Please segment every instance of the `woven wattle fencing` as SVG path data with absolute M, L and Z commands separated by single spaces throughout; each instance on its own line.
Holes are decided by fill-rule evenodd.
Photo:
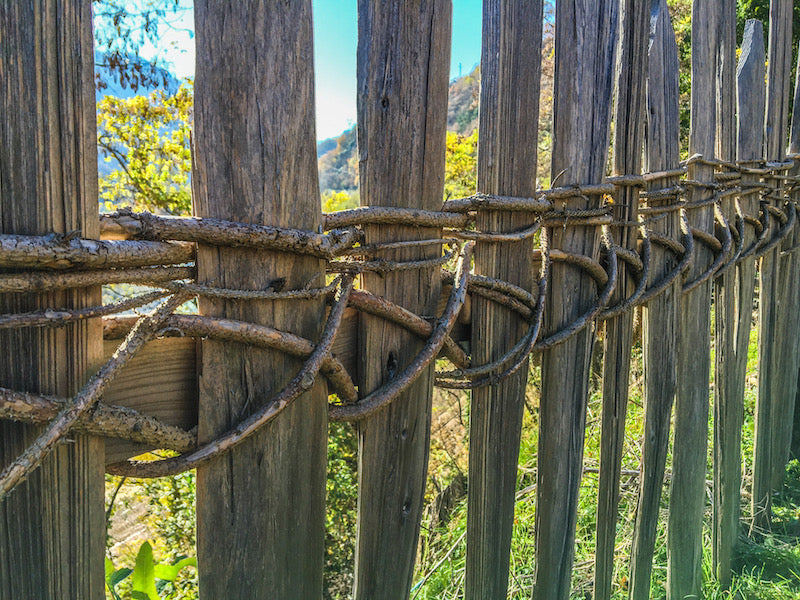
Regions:
M 799 319 L 800 82 L 797 87 L 787 154 L 792 0 L 772 0 L 768 62 L 760 22 L 749 21 L 736 69 L 735 1 L 694 0 L 690 159 L 679 160 L 678 56 L 665 0 L 567 0 L 556 2 L 556 62 L 551 189 L 535 189 L 543 14 L 541 1 L 484 0 L 477 195 L 442 202 L 451 12 L 450 2 L 359 0 L 359 209 L 321 215 L 316 171 L 311 2 L 196 3 L 197 57 L 193 181 L 194 217 L 167 217 L 127 210 L 101 216 L 97 213 L 90 2 L 0 3 L 0 80 L 5 91 L 0 129 L 0 473 L 0 598 L 103 598 L 103 473 L 158 478 L 197 468 L 198 554 L 201 598 L 321 598 L 324 548 L 327 422 L 354 421 L 359 431 L 359 503 L 354 598 L 407 599 L 411 589 L 429 450 L 432 387 L 472 390 L 465 598 L 506 598 L 517 464 L 529 355 L 542 353 L 534 599 L 569 598 L 591 355 L 596 328 L 604 326 L 603 413 L 594 598 L 610 598 L 614 561 L 630 560 L 630 598 L 647 599 L 671 423 L 674 429 L 668 545 L 668 598 L 700 597 L 708 428 L 712 298 L 714 309 L 713 541 L 715 577 L 730 585 L 732 549 L 740 530 L 741 436 L 746 360 L 758 269 L 759 384 L 751 513 L 754 527 L 769 527 L 771 494 L 778 488 L 789 455 L 799 362 Z M 646 413 L 632 556 L 613 553 L 635 308 L 642 306 Z M 133 283 L 153 290 L 107 306 L 100 303 L 101 284 Z M 131 459 L 149 449 L 174 450 L 172 457 L 145 463 Z M 199 315 L 174 312 L 197 297 Z M 156 307 L 142 317 L 118 316 L 145 306 Z

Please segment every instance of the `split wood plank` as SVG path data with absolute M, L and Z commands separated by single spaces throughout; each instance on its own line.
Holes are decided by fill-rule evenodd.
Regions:
M 788 154 L 794 156 L 795 164 L 790 174 L 796 177 L 800 175 L 800 128 L 800 53 L 798 53 L 798 63 L 796 69 L 796 78 Z M 798 398 L 800 394 L 800 370 L 799 368 L 797 392 L 795 396 L 795 402 L 793 426 L 789 441 L 790 447 L 790 456 L 796 457 L 800 456 L 800 447 L 797 446 L 800 439 L 800 418 L 797 417 L 800 410 L 800 402 Z M 800 233 L 795 227 L 792 252 L 796 252 L 800 241 Z M 793 198 L 796 203 L 800 203 L 800 189 L 796 188 L 793 194 Z
M 705 492 L 709 399 L 711 281 L 706 281 L 682 296 L 674 427 L 673 474 L 670 489 L 670 507 L 667 548 L 668 560 L 667 597 L 671 600 L 701 597 L 702 573 L 702 534 Z M 715 154 L 716 110 L 716 63 L 719 46 L 719 13 L 717 0 L 694 0 L 692 7 L 692 75 L 689 153 L 712 159 Z M 714 211 L 712 206 L 702 206 L 689 211 L 689 226 L 714 235 Z M 693 264 L 688 273 L 690 279 L 702 274 L 714 260 L 710 252 L 703 244 L 696 244 Z M 714 182 L 714 169 L 706 165 L 695 163 L 689 167 L 689 179 L 702 182 Z M 701 187 L 692 187 L 689 194 L 689 202 L 704 201 L 712 197 L 712 191 Z
M 775 432 L 780 430 L 779 422 L 786 418 L 786 399 L 781 397 L 781 367 L 779 326 L 783 324 L 776 304 L 781 298 L 782 263 L 779 259 L 780 248 L 775 248 L 761 258 L 759 272 L 759 325 L 758 392 L 754 438 L 752 509 L 753 531 L 769 529 L 771 514 L 771 495 L 783 481 L 783 465 Z M 792 0 L 770 0 L 770 27 L 767 70 L 767 92 L 764 143 L 764 158 L 769 161 L 779 160 L 784 156 L 788 110 L 789 80 L 789 66 L 791 58 L 791 34 Z M 781 183 L 773 182 L 776 197 L 780 192 Z M 768 203 L 779 208 L 780 202 L 769 198 Z M 777 231 L 778 225 L 772 225 L 772 234 Z
M 481 86 L 477 183 L 479 192 L 497 195 L 531 197 L 536 189 L 537 149 L 543 16 L 541 0 L 522 3 L 511 0 L 485 0 L 483 6 L 483 38 L 481 62 Z M 472 394 L 470 417 L 469 481 L 465 597 L 471 600 L 502 598 L 507 596 L 509 559 L 513 524 L 518 460 L 528 369 L 527 359 L 519 370 L 497 384 L 475 389 Z M 499 359 L 526 333 L 528 324 L 510 311 L 479 296 L 472 301 L 472 344 L 474 364 L 483 364 Z M 531 292 L 535 276 L 531 239 L 509 243 L 478 242 L 475 252 L 475 273 L 504 280 Z M 536 216 L 532 214 L 482 210 L 477 212 L 477 227 L 479 231 L 500 232 L 522 230 L 532 225 Z
M 680 324 L 679 309 L 682 282 L 680 277 L 645 306 L 643 312 L 644 418 L 641 469 L 638 500 L 630 563 L 629 596 L 631 600 L 649 600 L 653 558 L 669 443 L 670 422 L 677 382 L 677 349 Z M 678 168 L 680 157 L 679 128 L 679 65 L 678 50 L 666 0 L 660 0 L 651 15 L 651 36 L 648 57 L 647 110 L 647 132 L 645 142 L 646 171 L 651 172 L 669 171 Z M 678 259 L 664 248 L 653 244 L 651 260 L 651 281 L 657 281 L 666 276 L 677 266 Z M 680 240 L 680 213 L 672 211 L 648 224 L 650 230 L 675 240 Z M 677 177 L 648 183 L 648 191 L 667 188 L 677 183 Z M 674 198 L 649 201 L 651 206 L 668 205 L 675 202 Z
M 137 409 L 141 413 L 156 417 L 168 424 L 189 430 L 197 425 L 198 396 L 197 381 L 197 355 L 196 348 L 198 341 L 191 338 L 164 338 L 148 342 L 111 382 L 103 397 L 103 403 Z M 125 460 L 156 448 L 119 439 L 107 438 L 105 442 L 105 464 L 111 464 Z M 119 340 L 108 340 L 103 342 L 104 358 L 109 359 L 119 345 Z
M 724 275 L 723 285 L 717 288 L 717 353 L 714 445 L 713 561 L 715 574 L 721 586 L 726 589 L 730 586 L 732 553 L 740 531 L 741 460 L 741 434 L 744 416 L 744 396 L 755 282 L 755 261 L 750 258 L 742 261 Z M 765 53 L 762 22 L 751 20 L 746 23 L 737 75 L 737 89 L 738 115 L 736 133 L 736 158 L 740 161 L 760 161 L 763 155 L 763 127 L 765 104 Z M 743 214 L 757 216 L 759 209 L 759 195 L 746 194 L 738 198 Z M 756 240 L 755 230 L 746 224 L 743 239 L 743 248 L 747 250 Z M 757 183 L 759 179 L 753 175 L 742 175 L 742 184 Z M 721 323 L 719 317 L 730 306 L 732 311 L 727 317 L 730 321 Z
M 628 310 L 620 315 L 605 321 L 602 387 L 602 421 L 595 560 L 594 597 L 598 600 L 609 600 L 612 592 L 618 513 L 620 476 L 628 399 L 634 310 Z M 622 0 L 615 91 L 613 165 L 614 175 L 636 175 L 641 173 L 642 164 L 647 73 L 647 50 L 649 38 L 650 5 L 638 0 Z M 639 187 L 620 186 L 615 190 L 612 214 L 615 221 L 629 224 L 611 228 L 614 242 L 631 251 L 636 251 L 639 227 L 629 225 L 638 221 Z M 612 305 L 623 302 L 636 288 L 632 270 L 624 261 L 620 261 L 617 286 L 610 300 Z
M 800 254 L 788 251 L 795 246 L 800 228 L 795 226 L 792 232 L 784 238 L 779 255 L 780 269 L 778 308 L 775 314 L 776 320 L 776 342 L 778 363 L 777 378 L 777 401 L 773 412 L 771 489 L 776 492 L 782 489 L 791 446 L 793 420 L 786 415 L 794 415 L 796 390 L 798 386 L 798 368 L 800 364 L 800 319 L 796 318 L 800 310 L 800 286 L 797 281 L 800 274 Z M 781 125 L 772 127 L 768 124 L 766 129 L 774 131 L 775 140 L 768 140 L 768 160 L 783 161 L 786 157 L 786 145 L 789 122 L 789 108 L 791 73 L 793 14 L 792 1 L 775 9 L 782 11 L 776 15 L 776 25 L 780 30 L 775 50 L 779 64 L 775 64 L 776 80 L 776 102 L 774 119 Z M 783 87 L 779 88 L 779 70 L 782 74 Z M 781 181 L 780 190 L 787 191 L 787 185 Z
M 540 599 L 565 600 L 569 597 L 573 559 L 578 495 L 582 466 L 589 373 L 594 336 L 594 329 L 588 328 L 542 354 L 542 387 L 538 449 L 536 531 L 536 554 L 533 596 Z M 609 142 L 618 0 L 566 0 L 556 4 L 554 111 L 552 169 L 553 184 L 562 185 L 599 183 L 605 172 Z M 581 315 L 594 301 L 597 291 L 591 278 L 574 265 L 554 263 L 552 267 L 546 298 L 545 333 L 552 333 Z M 549 232 L 552 248 L 598 259 L 600 238 L 594 227 L 572 226 L 552 228 Z M 603 203 L 599 196 L 566 199 L 563 203 L 567 209 L 598 208 Z
M 444 0 L 422 0 L 418 2 L 359 0 L 357 73 L 358 99 L 358 146 L 361 202 L 365 205 L 435 210 L 441 207 L 444 181 L 445 141 L 452 3 Z M 354 595 L 355 600 L 409 598 L 422 511 L 429 449 L 433 370 L 432 365 L 402 394 L 386 408 L 359 423 L 359 493 Z M 402 372 L 421 348 L 421 341 L 401 329 L 373 316 L 362 315 L 358 384 L 363 397 Z M 439 268 L 424 268 L 416 270 L 363 275 L 361 284 L 367 290 L 422 315 L 433 315 L 440 296 Z M 371 225 L 365 228 L 366 243 L 437 238 L 438 229 L 392 225 Z M 389 251 L 380 255 L 393 261 L 440 257 L 441 249 L 437 246 Z
M 714 280 L 714 341 L 715 353 L 713 453 L 713 489 L 715 493 L 712 511 L 712 560 L 714 567 L 714 576 L 724 589 L 729 589 L 731 581 L 731 559 L 738 521 L 738 501 L 741 479 L 741 430 L 743 423 L 743 389 L 738 393 L 736 371 L 742 349 L 736 337 L 740 330 L 736 325 L 745 314 L 752 318 L 752 299 L 741 298 L 736 283 L 736 268 L 730 268 Z M 719 52 L 717 60 L 717 93 L 716 154 L 719 159 L 734 163 L 736 156 L 736 0 L 719 0 Z M 731 195 L 721 200 L 720 209 L 730 225 L 734 226 L 736 222 L 735 199 Z M 735 484 L 735 500 L 731 497 L 734 491 Z M 746 357 L 747 345 L 743 349 Z
M 98 238 L 97 166 L 91 6 L 89 2 L 56 3 L 44 0 L 25 2 L 6 0 L 0 4 L 0 84 L 3 88 L 0 127 L 0 232 L 27 235 L 79 232 L 82 237 Z M 104 598 L 104 527 L 103 439 L 74 435 L 73 443 L 60 445 L 0 506 L 0 598 Z M 22 391 L 67 397 L 76 394 L 99 364 L 102 337 L 99 318 L 58 329 L 33 328 L 0 332 L 0 385 Z M 79 308 L 100 304 L 100 286 L 81 289 L 37 294 L 7 294 L 0 296 L 0 313 L 18 313 L 55 306 Z M 0 426 L 0 466 L 10 464 L 35 438 L 39 428 L 4 421 Z
M 195 215 L 255 224 L 291 227 L 314 231 L 322 224 L 316 168 L 311 1 L 279 2 L 256 0 L 245 3 L 195 2 L 197 69 L 195 85 L 194 177 L 193 186 Z M 327 418 L 326 385 L 321 380 L 283 411 L 279 418 L 219 459 L 197 469 L 198 560 L 201 598 L 260 598 L 303 599 L 321 596 L 324 547 Z M 208 442 L 263 405 L 289 381 L 302 362 L 278 352 L 211 340 L 203 341 L 199 367 L 199 442 Z M 299 288 L 323 284 L 323 263 L 316 257 L 297 257 L 272 251 L 199 245 L 197 258 L 198 282 L 233 289 Z M 322 328 L 325 312 L 324 300 L 236 301 L 200 299 L 200 313 L 276 326 L 315 341 Z

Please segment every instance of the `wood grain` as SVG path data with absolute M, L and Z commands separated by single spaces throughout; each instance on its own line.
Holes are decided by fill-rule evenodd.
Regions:
M 786 398 L 781 398 L 782 361 L 779 335 L 783 320 L 776 309 L 783 293 L 782 287 L 789 284 L 790 272 L 785 278 L 780 267 L 786 268 L 785 261 L 779 260 L 780 248 L 775 248 L 761 258 L 759 269 L 759 347 L 758 370 L 759 374 L 754 441 L 753 484 L 752 501 L 753 527 L 765 530 L 769 528 L 771 512 L 771 495 L 783 482 L 783 464 L 779 441 L 780 421 L 786 420 Z M 785 151 L 789 93 L 789 72 L 791 57 L 791 30 L 792 0 L 771 0 L 770 5 L 770 29 L 767 62 L 767 90 L 764 138 L 764 158 L 769 161 L 782 159 Z M 781 183 L 773 180 L 776 195 L 780 193 Z M 780 201 L 771 198 L 770 203 L 779 207 Z M 772 225 L 772 233 L 777 232 L 778 226 Z
M 717 353 L 715 381 L 719 382 L 715 387 L 714 424 L 714 455 L 713 554 L 715 575 L 723 588 L 730 587 L 732 552 L 740 531 L 741 460 L 741 433 L 744 416 L 744 396 L 755 281 L 755 261 L 749 257 L 724 274 L 722 282 L 718 280 L 715 295 L 717 304 L 716 341 Z M 736 134 L 736 158 L 740 161 L 758 160 L 764 155 L 762 150 L 765 95 L 765 54 L 762 23 L 752 19 L 746 24 L 737 74 L 737 93 L 738 115 Z M 759 195 L 750 194 L 739 198 L 744 214 L 757 215 L 759 210 Z M 745 250 L 756 240 L 754 228 L 746 225 L 743 243 Z M 745 184 L 759 181 L 755 175 L 744 175 L 742 180 Z M 727 121 L 722 127 L 733 129 Z
M 618 512 L 620 476 L 628 399 L 634 310 L 628 310 L 618 316 L 605 321 L 602 386 L 603 395 L 595 561 L 594 596 L 595 600 L 609 600 L 612 592 Z M 635 175 L 641 173 L 642 165 L 647 76 L 650 6 L 638 0 L 623 0 L 620 4 L 620 26 L 614 111 L 613 175 Z M 639 188 L 621 185 L 615 192 L 612 214 L 617 222 L 636 223 L 638 218 Z M 624 261 L 620 261 L 617 286 L 611 298 L 612 305 L 625 300 L 636 289 L 632 271 Z M 612 227 L 613 240 L 622 247 L 633 251 L 637 248 L 638 228 L 629 226 Z
M 198 396 L 197 381 L 197 341 L 190 338 L 165 338 L 148 342 L 142 349 L 110 384 L 103 398 L 104 403 L 133 408 L 145 414 L 157 417 L 166 423 L 190 429 L 197 425 Z M 105 464 L 112 464 L 132 457 L 154 448 L 117 439 L 105 439 Z M 108 340 L 103 343 L 104 357 L 109 359 L 119 344 L 119 340 Z
M 629 596 L 631 600 L 650 600 L 651 577 L 655 544 L 669 443 L 670 423 L 677 381 L 677 348 L 680 322 L 678 309 L 681 295 L 681 281 L 678 277 L 664 292 L 645 305 L 643 313 L 644 409 L 644 417 L 640 481 L 630 565 Z M 645 141 L 645 167 L 648 172 L 668 171 L 678 167 L 680 155 L 679 130 L 679 65 L 678 50 L 666 0 L 661 0 L 651 15 L 651 37 L 648 55 L 647 112 L 647 133 Z M 653 244 L 651 263 L 651 281 L 656 281 L 667 275 L 677 264 L 675 257 L 663 248 Z M 652 231 L 676 240 L 680 240 L 680 214 L 675 210 L 647 225 Z M 649 183 L 648 190 L 667 188 L 676 183 L 677 177 Z M 672 203 L 674 199 L 649 202 L 654 206 Z
M 26 2 L 4 1 L 0 4 L 0 85 L 2 89 L 2 118 L 0 124 L 0 233 L 32 235 L 78 231 L 83 237 L 98 238 L 97 167 L 91 7 L 89 1 L 58 3 L 41 0 Z M 103 439 L 80 436 L 61 446 L 0 505 L 0 598 L 76 598 L 98 600 L 104 597 L 103 560 L 104 545 L 103 514 Z M 98 319 L 58 329 L 34 328 L 0 332 L 0 385 L 23 391 L 67 397 L 76 394 L 97 366 L 101 353 L 101 331 Z M 0 294 L 0 313 L 18 313 L 55 306 L 80 308 L 100 304 L 99 286 L 79 290 L 36 294 Z M 6 422 L 0 424 L 0 466 L 10 463 L 34 438 L 38 429 Z
M 706 281 L 682 296 L 674 427 L 673 472 L 670 489 L 670 507 L 667 548 L 668 558 L 667 597 L 672 600 L 701 596 L 702 572 L 702 531 L 705 500 L 706 458 L 708 439 L 711 281 Z M 716 110 L 716 59 L 719 46 L 719 6 L 716 0 L 694 0 L 692 7 L 692 75 L 689 153 L 711 158 L 715 156 Z M 690 226 L 705 232 L 714 233 L 713 207 L 705 206 L 688 211 Z M 690 280 L 702 273 L 712 262 L 711 252 L 701 244 L 696 244 L 693 264 L 688 273 Z M 696 163 L 689 167 L 688 179 L 704 182 L 714 181 L 712 167 Z M 712 195 L 708 189 L 694 187 L 689 194 L 689 202 L 706 200 Z
M 477 181 L 478 191 L 490 194 L 527 197 L 535 194 L 536 180 L 542 33 L 542 4 L 540 0 L 522 3 L 509 0 L 485 0 L 483 7 L 483 38 L 481 64 L 480 120 Z M 465 598 L 485 600 L 507 596 L 509 555 L 513 525 L 518 457 L 528 371 L 527 360 L 517 372 L 497 384 L 476 389 L 472 393 L 470 416 L 469 480 Z M 475 297 L 472 303 L 472 334 L 473 364 L 482 364 L 499 359 L 527 331 L 527 324 L 515 314 L 483 298 Z M 511 243 L 477 243 L 475 253 L 475 273 L 504 280 L 531 291 L 535 274 L 531 240 Z M 533 223 L 535 215 L 494 211 L 478 211 L 477 228 L 483 231 L 498 232 L 524 229 Z
M 357 73 L 359 177 L 362 205 L 436 210 L 441 206 L 444 178 L 446 112 L 452 6 L 446 0 L 421 0 L 417 2 L 359 0 Z M 387 408 L 359 424 L 359 494 L 354 599 L 408 599 L 413 573 L 428 461 L 433 373 L 431 367 Z M 363 397 L 391 379 L 408 365 L 421 347 L 419 340 L 375 317 L 363 315 L 359 339 L 359 388 Z M 363 288 L 420 314 L 433 314 L 440 295 L 439 269 L 427 268 L 410 271 L 363 275 Z M 366 243 L 407 239 L 428 239 L 439 235 L 436 229 L 386 225 L 365 226 Z M 439 256 L 438 246 L 420 249 L 388 251 L 380 255 L 396 260 Z
M 799 228 L 795 226 L 794 230 L 785 237 L 780 247 L 780 276 L 777 301 L 779 308 L 776 312 L 776 326 L 777 370 L 773 375 L 777 382 L 777 394 L 773 411 L 771 489 L 776 492 L 782 489 L 791 443 L 793 421 L 785 416 L 794 414 L 800 362 L 800 320 L 796 318 L 800 308 L 800 287 L 797 283 L 800 272 L 800 255 L 796 252 L 785 253 L 781 252 L 794 248 L 799 238 L 798 233 Z M 775 48 L 770 47 L 770 60 L 775 61 L 774 70 L 775 88 L 772 118 L 776 122 L 774 126 L 770 124 L 770 114 L 767 118 L 767 138 L 768 160 L 781 161 L 785 159 L 789 111 L 792 47 L 792 2 L 770 7 L 776 11 L 774 28 L 778 29 L 772 33 L 776 40 Z M 786 183 L 781 181 L 780 188 L 786 191 Z
M 195 215 L 255 224 L 289 226 L 315 232 L 321 223 L 315 148 L 312 27 L 310 0 L 291 2 L 255 1 L 244 3 L 195 2 L 197 69 L 195 88 L 194 172 L 193 187 Z M 327 419 L 326 386 L 319 381 L 311 391 L 298 398 L 276 421 L 216 461 L 197 470 L 198 557 L 201 598 L 264 598 L 301 599 L 321 597 L 324 538 Z M 199 442 L 209 441 L 263 404 L 294 375 L 300 363 L 278 352 L 210 340 L 203 342 L 199 364 Z M 199 245 L 197 258 L 198 282 L 226 288 L 265 289 L 270 285 L 291 289 L 323 283 L 321 260 L 311 257 L 295 257 L 271 251 Z M 208 301 L 200 300 L 200 313 L 266 324 L 315 340 L 321 329 L 325 312 L 324 301 Z
M 536 561 L 533 592 L 535 598 L 566 600 L 569 596 L 574 547 L 578 491 L 581 474 L 589 372 L 594 331 L 586 329 L 542 355 L 542 388 L 538 450 L 536 530 Z M 609 140 L 613 85 L 615 37 L 618 2 L 607 0 L 568 0 L 556 4 L 556 21 L 553 146 L 551 176 L 558 179 L 557 185 L 599 183 L 605 172 Z M 553 264 L 546 297 L 545 334 L 552 333 L 582 314 L 595 299 L 596 289 L 590 277 L 572 264 Z M 553 248 L 598 259 L 600 238 L 593 227 L 573 226 L 551 230 Z M 602 199 L 594 197 L 566 199 L 566 209 L 598 208 Z

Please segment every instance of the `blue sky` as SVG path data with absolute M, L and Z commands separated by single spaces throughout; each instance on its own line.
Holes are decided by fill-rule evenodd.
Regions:
M 336 136 L 356 122 L 356 67 L 357 23 L 356 0 L 313 0 L 315 39 L 316 102 L 317 106 L 317 139 Z M 480 59 L 481 21 L 481 0 L 453 0 L 453 43 L 451 59 L 451 79 L 471 71 Z M 181 4 L 188 8 L 175 17 L 170 17 L 171 26 L 162 29 L 159 47 L 146 46 L 141 52 L 147 59 L 157 52 L 162 53 L 173 65 L 173 69 L 178 77 L 191 77 L 194 72 L 194 41 L 190 33 L 193 28 L 192 0 L 182 0 Z

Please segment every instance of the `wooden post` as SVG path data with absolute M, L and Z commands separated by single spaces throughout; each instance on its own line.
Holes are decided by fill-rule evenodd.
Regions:
M 748 282 L 740 281 L 739 277 L 743 272 L 741 268 L 730 268 L 715 280 L 714 294 L 715 304 L 715 358 L 713 472 L 714 490 L 712 547 L 715 576 L 725 590 L 731 585 L 731 556 L 738 532 L 741 473 L 741 431 L 743 423 L 744 373 L 738 370 L 746 367 L 750 325 L 752 317 L 752 287 L 754 279 Z M 719 4 L 720 45 L 717 79 L 717 154 L 720 159 L 733 162 L 736 157 L 736 0 L 722 0 Z M 722 200 L 721 210 L 732 227 L 736 222 L 736 212 L 733 197 Z
M 358 85 L 358 145 L 361 201 L 363 205 L 435 209 L 441 207 L 444 179 L 445 141 L 451 21 L 451 3 L 444 0 L 401 1 L 359 0 Z M 412 578 L 428 464 L 433 368 L 427 368 L 417 381 L 388 407 L 359 423 L 359 496 L 354 599 L 408 599 Z M 409 364 L 422 344 L 416 337 L 381 319 L 362 314 L 359 389 L 364 396 L 396 376 Z M 440 293 L 440 269 L 424 268 L 407 271 L 364 274 L 362 287 L 421 315 L 435 315 Z M 376 225 L 364 228 L 367 242 L 439 238 L 438 229 Z M 379 256 L 395 260 L 435 258 L 442 252 L 437 244 L 419 249 L 384 251 Z
M 777 393 L 772 432 L 772 465 L 771 486 L 773 492 L 782 490 L 791 444 L 793 419 L 786 417 L 794 414 L 795 401 L 800 363 L 800 346 L 797 342 L 800 335 L 800 321 L 797 317 L 800 306 L 800 287 L 797 283 L 797 278 L 800 274 L 800 254 L 793 252 L 785 253 L 779 252 L 780 272 L 778 310 L 775 315 L 777 324 L 776 330 L 777 364 Z M 782 161 L 786 159 L 786 146 L 789 115 L 789 102 L 791 75 L 793 9 L 790 1 L 777 16 L 778 38 L 775 50 L 779 64 L 775 65 L 776 90 L 775 125 L 770 128 L 775 136 L 775 140 L 768 140 L 768 161 Z M 796 243 L 799 229 L 796 225 L 781 243 L 781 251 L 793 248 Z M 779 189 L 786 189 L 786 185 L 781 182 Z M 780 78 L 784 86 L 778 88 Z
M 603 376 L 603 397 L 594 589 L 594 597 L 598 600 L 607 600 L 611 598 L 618 513 L 620 475 L 628 398 L 633 328 L 633 310 L 629 310 L 605 321 Z M 650 4 L 636 0 L 621 0 L 621 7 L 614 118 L 614 149 L 613 158 L 615 175 L 632 175 L 641 173 L 645 114 Z M 615 192 L 612 213 L 615 221 L 634 224 L 638 218 L 639 188 L 621 185 Z M 635 289 L 632 274 L 622 260 L 619 265 L 618 283 L 611 300 L 611 305 L 624 301 Z M 638 238 L 638 227 L 628 225 L 611 228 L 614 241 L 624 248 L 635 251 Z
M 786 418 L 785 407 L 780 398 L 781 360 L 778 344 L 779 329 L 776 311 L 782 276 L 780 272 L 779 247 L 762 256 L 759 271 L 759 357 L 758 362 L 759 382 L 754 442 L 752 509 L 754 531 L 769 529 L 772 492 L 782 483 L 783 466 L 775 433 L 778 421 Z M 770 0 L 770 27 L 767 75 L 767 93 L 765 127 L 765 160 L 781 160 L 784 155 L 788 106 L 789 65 L 791 53 L 791 28 L 792 0 Z M 775 183 L 775 196 L 780 192 L 780 183 Z M 780 203 L 773 199 L 769 203 L 777 207 Z
M 99 238 L 92 26 L 90 2 L 4 1 L 0 5 L 0 84 L 2 88 L 2 117 L 0 121 L 0 232 L 33 235 L 76 232 L 85 238 Z M 0 598 L 76 598 L 97 600 L 104 598 L 103 556 L 104 548 L 104 445 L 102 439 L 71 435 L 72 443 L 60 445 L 0 506 Z M 0 385 L 18 390 L 65 397 L 77 393 L 98 365 L 102 355 L 102 331 L 98 319 L 57 329 L 37 328 L 0 332 Z M 48 308 L 78 308 L 100 304 L 100 286 L 39 294 L 8 294 L 0 296 L 0 313 L 17 313 Z M 0 426 L 0 467 L 12 462 L 35 437 L 38 429 L 4 421 Z
M 321 222 L 315 147 L 312 26 L 310 0 L 291 2 L 256 0 L 245 3 L 196 2 L 195 7 L 197 42 L 193 188 L 196 214 L 250 223 L 286 226 L 316 231 Z M 320 381 L 293 403 L 274 422 L 219 459 L 197 470 L 198 554 L 201 598 L 263 598 L 304 599 L 321 597 L 324 548 L 327 408 L 326 385 Z M 204 443 L 232 427 L 245 415 L 261 406 L 290 379 L 302 363 L 281 353 L 209 340 L 202 342 L 199 383 L 199 440 Z M 324 285 L 322 261 L 312 257 L 294 257 L 277 252 L 199 245 L 197 260 L 199 282 L 234 289 L 298 288 Z M 320 333 L 326 308 L 323 299 L 296 301 L 227 301 L 206 299 L 200 302 L 201 313 L 270 325 L 315 340 Z
M 794 157 L 795 164 L 790 174 L 796 176 L 800 176 L 800 142 L 800 52 L 796 71 L 796 77 L 788 154 Z M 790 457 L 800 457 L 800 449 L 797 444 L 800 439 L 800 421 L 797 417 L 800 404 L 797 398 L 800 393 L 800 372 L 798 372 L 798 384 L 795 396 L 795 403 L 793 424 L 789 439 Z M 800 230 L 796 226 L 792 240 L 795 246 L 800 244 Z M 800 190 L 795 189 L 793 196 L 795 202 L 800 204 Z
M 538 449 L 536 531 L 536 560 L 533 595 L 537 599 L 565 600 L 569 597 L 579 486 L 581 476 L 590 362 L 594 336 L 593 329 L 584 329 L 561 344 L 542 353 L 542 389 Z M 613 0 L 567 0 L 556 4 L 556 20 L 553 147 L 551 172 L 558 185 L 598 183 L 604 176 L 608 150 L 618 2 Z M 556 331 L 583 313 L 595 299 L 595 286 L 590 277 L 572 264 L 553 264 L 546 297 L 547 307 L 544 325 L 548 334 Z M 550 230 L 552 248 L 598 258 L 599 239 L 594 226 L 568 225 Z M 564 202 L 566 209 L 598 208 L 603 201 L 596 196 L 587 198 L 573 198 Z
M 632 544 L 629 586 L 631 600 L 650 600 L 652 563 L 669 442 L 670 419 L 676 387 L 677 349 L 680 322 L 678 309 L 681 295 L 681 279 L 677 278 L 665 291 L 645 305 L 643 317 L 644 398 L 644 433 L 638 503 Z M 647 133 L 645 141 L 646 169 L 649 173 L 677 169 L 679 162 L 679 64 L 677 47 L 666 0 L 661 0 L 651 16 L 647 101 Z M 668 275 L 678 262 L 671 253 L 653 243 L 651 261 L 651 281 L 655 282 Z M 676 210 L 648 224 L 649 230 L 673 239 L 680 239 L 680 215 Z M 677 177 L 649 183 L 648 191 L 669 187 L 677 182 Z M 648 206 L 668 205 L 675 202 L 674 197 L 664 200 L 650 200 Z
M 481 63 L 481 88 L 478 160 L 478 191 L 498 195 L 533 196 L 536 185 L 537 149 L 542 33 L 542 1 L 520 3 L 512 0 L 485 0 L 483 12 L 483 41 Z M 473 390 L 470 414 L 470 448 L 465 597 L 471 600 L 505 598 L 507 594 L 509 556 L 513 524 L 518 456 L 528 369 L 527 360 L 517 372 L 495 385 Z M 526 323 L 508 310 L 477 296 L 472 305 L 472 354 L 475 365 L 500 359 L 527 330 Z M 477 243 L 475 258 L 475 273 L 505 280 L 531 291 L 535 274 L 530 240 L 510 243 Z M 536 217 L 531 214 L 479 210 L 477 228 L 482 231 L 496 232 L 517 230 L 530 226 Z
M 675 600 L 701 596 L 702 572 L 702 535 L 705 488 L 709 398 L 711 281 L 706 281 L 683 295 L 681 303 L 681 321 L 674 425 L 675 429 L 668 529 L 668 599 Z M 692 66 L 690 155 L 700 154 L 707 159 L 713 159 L 715 152 L 716 60 L 718 49 L 718 25 L 719 7 L 716 0 L 694 0 L 692 11 Z M 706 205 L 689 211 L 689 225 L 706 233 L 714 233 L 713 207 Z M 700 243 L 695 245 L 695 258 L 689 273 L 690 280 L 703 273 L 711 263 L 711 252 Z M 688 179 L 703 182 L 714 182 L 714 168 L 697 162 L 689 167 Z M 692 187 L 689 196 L 689 203 L 711 199 L 711 191 L 702 187 Z

